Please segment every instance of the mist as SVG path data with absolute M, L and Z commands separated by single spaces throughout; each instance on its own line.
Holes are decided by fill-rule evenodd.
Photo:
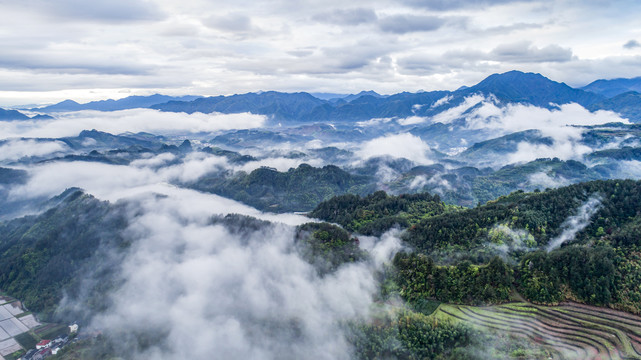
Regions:
M 262 126 L 266 120 L 265 116 L 247 113 L 231 114 L 176 113 L 162 112 L 150 109 L 132 109 L 126 110 L 109 112 L 91 111 L 82 111 L 52 114 L 56 119 L 47 120 L 0 121 L 0 138 L 27 137 L 53 138 L 78 135 L 82 130 L 94 129 L 115 134 L 127 132 L 150 132 L 156 134 L 178 133 L 187 134 L 192 133 L 234 129 L 248 129 Z
M 31 139 L 27 140 L 14 139 L 3 142 L 0 142 L 0 161 L 9 161 L 18 160 L 25 157 L 51 155 L 66 152 L 70 150 L 65 143 L 58 141 L 38 141 Z
M 576 214 L 567 218 L 560 227 L 564 230 L 560 235 L 550 240 L 545 250 L 549 252 L 560 247 L 563 244 L 574 239 L 577 233 L 588 226 L 592 217 L 601 207 L 601 197 L 598 195 L 593 195 L 578 208 Z
M 401 247 L 397 232 L 392 231 L 373 241 L 370 250 L 373 255 L 370 261 L 343 265 L 335 272 L 321 277 L 296 251 L 293 225 L 309 220 L 299 216 L 284 215 L 287 224 L 279 222 L 282 217 L 244 210 L 245 214 L 273 222 L 252 230 L 235 231 L 220 222 L 211 222 L 211 215 L 238 212 L 223 199 L 186 197 L 182 191 L 173 193 L 169 190 L 163 197 L 140 194 L 135 200 L 144 214 L 136 217 L 125 233 L 134 242 L 119 272 L 124 284 L 111 295 L 113 306 L 95 318 L 89 327 L 116 338 L 120 347 L 124 347 L 128 356 L 141 359 L 210 358 L 281 359 L 349 359 L 352 353 L 342 326 L 345 321 L 367 319 L 378 284 L 374 273 Z M 134 334 L 163 334 L 148 348 L 137 347 Z
M 419 164 L 428 165 L 434 162 L 429 156 L 431 153 L 429 146 L 418 137 L 408 133 L 401 133 L 392 135 L 392 134 L 377 138 L 364 142 L 356 152 L 356 155 L 362 159 L 365 160 L 375 157 L 381 157 L 388 156 L 394 158 L 405 158 Z
M 488 139 L 526 130 L 538 130 L 542 137 L 548 137 L 552 139 L 552 144 L 534 144 L 527 141 L 522 141 L 517 144 L 517 151 L 506 155 L 502 154 L 486 161 L 494 166 L 528 162 L 540 158 L 558 158 L 562 160 L 582 160 L 585 155 L 598 149 L 593 148 L 582 143 L 582 136 L 586 130 L 584 126 L 600 125 L 610 123 L 618 123 L 631 124 L 628 120 L 611 111 L 601 111 L 591 112 L 580 105 L 575 103 L 561 105 L 548 109 L 531 105 L 517 104 L 510 104 L 502 105 L 493 97 L 486 98 L 478 96 L 466 98 L 464 103 L 434 117 L 433 121 L 451 122 L 458 117 L 465 119 L 465 128 L 469 130 L 480 130 L 489 132 Z M 447 113 L 459 109 L 467 111 L 463 113 L 458 111 L 443 118 Z

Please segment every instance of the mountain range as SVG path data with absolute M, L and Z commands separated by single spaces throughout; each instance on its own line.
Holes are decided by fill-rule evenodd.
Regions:
M 582 88 L 573 88 L 563 83 L 556 82 L 539 74 L 512 71 L 504 73 L 491 75 L 474 86 L 462 87 L 455 91 L 404 92 L 386 96 L 370 91 L 330 98 L 327 93 L 317 97 L 305 92 L 289 93 L 270 91 L 210 97 L 187 96 L 175 97 L 157 94 L 149 96 L 132 96 L 117 100 L 102 100 L 81 104 L 71 100 L 30 110 L 39 113 L 48 113 L 86 110 L 113 111 L 137 108 L 149 108 L 167 112 L 202 113 L 250 113 L 264 115 L 276 123 L 283 122 L 360 121 L 378 118 L 430 117 L 464 103 L 465 99 L 478 94 L 488 97 L 493 97 L 501 104 L 526 104 L 547 108 L 570 103 L 577 103 L 592 111 L 605 110 L 614 111 L 634 122 L 641 122 L 641 96 L 637 91 L 641 91 L 641 78 L 605 80 L 598 80 Z M 0 115 L 1 120 L 25 120 L 27 116 L 15 110 L 1 110 Z
M 136 108 L 146 108 L 154 105 L 171 101 L 191 101 L 200 97 L 198 96 L 184 96 L 176 97 L 157 94 L 147 96 L 131 96 L 117 100 L 110 99 L 106 100 L 94 101 L 82 104 L 76 102 L 72 100 L 66 100 L 59 103 L 43 107 L 30 109 L 33 111 L 46 113 L 55 112 L 62 112 L 86 110 L 109 111 L 115 111 Z

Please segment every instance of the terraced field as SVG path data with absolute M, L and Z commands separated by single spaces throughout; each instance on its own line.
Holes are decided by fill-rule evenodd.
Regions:
M 474 326 L 498 332 L 503 332 L 525 338 L 551 350 L 557 359 L 641 359 L 641 317 L 613 310 L 574 303 L 565 303 L 559 306 L 551 307 L 539 306 L 527 303 L 513 303 L 488 307 L 479 307 L 441 304 L 433 316 L 442 319 L 446 318 L 465 322 Z

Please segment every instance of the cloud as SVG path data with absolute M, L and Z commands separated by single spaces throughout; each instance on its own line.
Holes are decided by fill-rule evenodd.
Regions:
M 399 124 L 404 126 L 413 125 L 425 122 L 428 119 L 424 117 L 414 116 L 404 118 L 396 120 Z
M 419 8 L 424 8 L 432 10 L 445 11 L 466 8 L 483 8 L 495 5 L 514 3 L 521 3 L 535 0 L 404 0 L 403 3 Z
M 593 151 L 593 149 L 585 145 L 578 143 L 578 139 L 564 139 L 560 141 L 556 141 L 551 145 L 537 144 L 533 144 L 526 142 L 520 142 L 517 146 L 516 152 L 509 154 L 506 159 L 501 160 L 509 164 L 514 163 L 522 163 L 532 161 L 539 158 L 558 158 L 562 160 L 576 159 L 579 160 L 583 156 Z
M 70 150 L 65 143 L 58 141 L 38 141 L 30 139 L 28 140 L 22 140 L 14 139 L 4 142 L 0 142 L 0 161 L 14 160 L 18 160 L 24 157 L 39 156 L 49 155 L 56 153 L 65 152 Z
M 508 68 L 513 69 L 519 64 L 564 63 L 576 60 L 571 49 L 563 48 L 556 44 L 552 44 L 542 47 L 536 47 L 529 41 L 521 41 L 516 43 L 500 44 L 490 51 L 486 51 L 470 48 L 449 50 L 439 54 L 413 54 L 399 57 L 398 64 L 404 72 L 409 74 L 422 73 L 436 74 L 451 71 L 468 71 L 472 70 L 480 72 L 499 72 L 502 67 L 498 64 L 504 64 Z
M 218 15 L 212 16 L 205 20 L 204 24 L 212 28 L 224 31 L 235 33 L 242 33 L 249 32 L 252 28 L 252 22 L 250 17 L 244 14 L 240 13 L 230 13 L 232 14 Z
M 81 21 L 94 21 L 112 23 L 117 23 L 134 21 L 155 20 L 163 19 L 164 15 L 153 2 L 141 0 L 94 0 L 90 2 L 79 0 L 60 0 L 53 2 L 42 0 L 28 0 L 30 1 L 18 2 L 18 6 L 27 7 L 29 10 L 39 12 L 47 16 L 68 20 Z
M 43 71 L 53 71 L 68 74 L 92 74 L 115 75 L 149 75 L 154 67 L 143 63 L 142 61 L 135 62 L 130 58 L 124 58 L 112 55 L 98 54 L 100 50 L 95 53 L 85 53 L 72 55 L 76 49 L 51 49 L 46 59 L 40 56 L 40 50 L 36 51 L 32 50 L 10 52 L 12 51 L 6 51 L 0 54 L 0 67 L 8 69 L 25 69 Z
M 559 247 L 565 242 L 573 240 L 578 232 L 582 230 L 589 225 L 591 217 L 602 207 L 601 197 L 597 195 L 593 195 L 577 209 L 577 213 L 574 215 L 567 218 L 561 226 L 563 230 L 561 234 L 553 239 L 551 239 L 545 250 L 549 252 Z
M 447 124 L 462 117 L 465 112 L 466 112 L 483 101 L 486 100 L 484 96 L 475 94 L 470 96 L 466 97 L 462 103 L 456 106 L 450 108 L 444 111 L 440 112 L 431 118 L 431 121 L 435 123 L 442 123 Z
M 630 123 L 612 111 L 601 111 L 591 112 L 580 105 L 575 103 L 564 104 L 552 109 L 542 108 L 530 105 L 516 104 L 508 104 L 500 107 L 493 99 L 483 99 L 480 106 L 472 110 L 465 117 L 468 123 L 468 127 L 472 129 L 479 129 L 488 128 L 500 130 L 504 133 L 508 133 L 532 129 L 539 129 L 546 136 L 566 138 L 568 133 L 575 134 L 577 130 L 567 127 L 573 125 L 589 126 L 615 122 Z
M 633 160 L 628 161 L 619 161 L 617 165 L 617 178 L 632 179 L 641 179 L 641 161 Z
M 353 8 L 349 9 L 336 9 L 318 14 L 313 16 L 313 19 L 320 22 L 338 25 L 346 25 L 350 26 L 363 24 L 366 23 L 371 23 L 377 20 L 378 18 L 374 10 L 367 8 Z
M 532 174 L 528 177 L 528 181 L 529 185 L 533 187 L 537 187 L 541 189 L 550 188 L 555 188 L 563 186 L 567 186 L 571 183 L 561 176 L 555 177 L 551 176 L 547 173 L 543 171 L 536 173 Z
M 369 120 L 356 122 L 356 126 L 361 127 L 369 127 L 388 123 L 394 119 L 392 118 L 374 118 Z
M 566 62 L 572 60 L 573 55 L 571 49 L 563 48 L 554 44 L 539 48 L 534 46 L 528 41 L 522 41 L 514 43 L 499 45 L 489 53 L 489 58 L 496 61 L 502 61 L 518 63 L 526 63 L 531 62 L 535 63 L 544 62 Z
M 517 229 L 513 229 L 503 224 L 495 225 L 488 233 L 491 242 L 486 243 L 485 246 L 499 253 L 501 257 L 509 261 L 513 261 L 511 255 L 516 251 L 531 251 L 537 249 L 533 246 L 537 243 L 534 238 L 527 230 Z
M 500 164 L 524 162 L 534 160 L 538 158 L 550 158 L 557 157 L 562 160 L 575 159 L 580 160 L 582 156 L 594 150 L 581 142 L 584 129 L 578 126 L 597 125 L 614 122 L 630 123 L 614 112 L 604 111 L 591 112 L 576 103 L 565 104 L 552 109 L 540 108 L 535 106 L 519 104 L 508 104 L 502 106 L 492 99 L 483 99 L 476 107 L 464 115 L 468 129 L 483 130 L 490 130 L 494 135 L 498 136 L 521 131 L 535 129 L 540 131 L 541 136 L 553 138 L 553 144 L 533 144 L 526 141 L 520 142 L 516 152 L 497 159 Z
M 120 269 L 121 286 L 111 294 L 112 306 L 93 320 L 91 328 L 113 337 L 122 351 L 132 351 L 126 356 L 138 359 L 208 358 L 212 356 L 223 358 L 264 359 L 350 359 L 351 351 L 341 325 L 345 321 L 367 318 L 377 289 L 376 271 L 401 247 L 397 232 L 389 232 L 371 243 L 372 261 L 344 265 L 333 273 L 320 277 L 314 268 L 297 254 L 293 227 L 281 224 L 266 224 L 255 230 L 247 230 L 240 233 L 232 231 L 222 223 L 211 223 L 211 214 L 226 214 L 231 211 L 224 202 L 218 203 L 192 198 L 183 198 L 177 193 L 166 197 L 144 196 L 137 199 L 140 209 L 125 233 L 133 243 Z M 143 351 L 126 347 L 133 334 L 150 332 L 164 334 Z
M 451 101 L 453 97 L 452 95 L 447 95 L 443 97 L 434 102 L 431 106 L 431 108 L 435 108 L 449 103 L 450 99 Z
M 628 49 L 632 49 L 639 48 L 641 47 L 641 43 L 634 39 L 631 39 L 623 45 L 623 48 Z
M 431 152 L 430 147 L 418 137 L 408 133 L 383 136 L 363 143 L 355 153 L 362 159 L 366 160 L 375 157 L 380 157 L 389 156 L 395 158 L 405 158 L 420 164 L 426 165 L 434 163 L 428 156 Z
M 438 29 L 445 24 L 445 20 L 436 16 L 416 15 L 393 15 L 384 17 L 379 20 L 379 26 L 382 31 L 385 32 L 397 34 L 404 34 L 414 32 L 422 32 L 433 31 Z
M 246 113 L 240 114 L 209 114 L 197 113 L 191 114 L 162 112 L 149 109 L 133 109 L 113 112 L 85 111 L 55 114 L 56 120 L 39 120 L 15 122 L 0 122 L 0 136 L 7 138 L 14 137 L 42 137 L 53 138 L 78 135 L 84 129 L 94 129 L 115 134 L 127 132 L 151 132 L 156 134 L 171 133 L 195 133 L 203 131 L 209 131 L 256 128 L 262 126 L 265 120 L 265 116 Z

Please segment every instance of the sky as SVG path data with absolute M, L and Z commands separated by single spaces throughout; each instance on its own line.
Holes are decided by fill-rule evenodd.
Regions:
M 641 76 L 641 2 L 633 0 L 402 0 L 302 1 L 280 0 L 265 1 L 147 0 L 0 0 L 0 106 L 51 103 L 70 98 L 80 102 L 153 93 L 211 95 L 242 93 L 263 90 L 351 93 L 367 90 L 388 94 L 406 91 L 453 90 L 463 85 L 472 85 L 493 73 L 515 70 L 540 73 L 554 80 L 578 87 L 597 79 Z

